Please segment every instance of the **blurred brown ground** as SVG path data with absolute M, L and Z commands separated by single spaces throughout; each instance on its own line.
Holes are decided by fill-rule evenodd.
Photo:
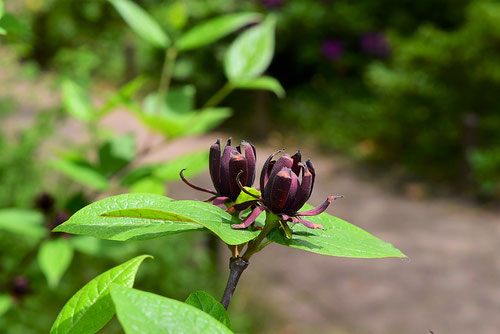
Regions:
M 411 186 L 407 196 L 395 192 L 375 179 L 353 172 L 341 157 L 324 156 L 301 146 L 304 157 L 313 159 L 319 174 L 310 204 L 318 204 L 328 195 L 341 194 L 346 197 L 329 207 L 329 212 L 352 223 L 393 244 L 408 255 L 408 260 L 384 259 L 370 260 L 327 257 L 277 245 L 271 245 L 253 258 L 249 267 L 243 276 L 235 296 L 249 296 L 278 315 L 272 329 L 272 333 L 410 333 L 479 333 L 500 333 L 500 215 L 451 199 L 442 198 L 420 199 L 418 188 Z M 9 82 L 9 86 L 0 84 L 0 96 L 12 96 L 22 105 L 15 117 L 1 127 L 23 126 L 41 106 L 51 105 L 57 99 L 48 89 L 43 78 L 32 84 L 19 79 L 4 68 L 0 74 L 0 82 Z M 218 137 L 226 137 L 222 134 L 209 134 L 203 137 L 183 139 L 154 153 L 144 160 L 159 160 L 196 149 L 206 149 Z M 120 133 L 134 131 L 141 142 L 160 139 L 148 137 L 132 116 L 120 110 L 110 115 L 102 122 Z M 178 199 L 204 199 L 203 195 L 178 182 L 170 186 L 169 195 Z M 76 139 L 84 135 L 82 126 L 69 121 L 61 130 L 64 135 Z M 257 147 L 260 164 L 277 147 Z M 210 186 L 207 172 L 192 181 L 201 185 Z M 221 262 L 226 262 L 230 252 L 221 247 Z M 300 147 L 287 147 L 289 153 Z M 225 265 L 221 268 L 225 275 L 227 270 Z

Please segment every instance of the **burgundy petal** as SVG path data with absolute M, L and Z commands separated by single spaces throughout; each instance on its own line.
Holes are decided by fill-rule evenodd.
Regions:
M 197 190 L 209 193 L 215 195 L 217 195 L 217 191 L 216 193 L 215 191 L 200 187 L 193 184 L 186 179 L 183 174 L 184 170 L 186 170 L 186 168 L 185 168 L 180 171 L 180 176 L 183 182 L 185 183 L 192 188 Z
M 316 175 L 314 166 L 310 160 L 307 160 L 306 163 L 307 166 L 312 175 L 311 190 L 311 194 L 314 186 L 314 184 Z
M 300 217 L 297 217 L 298 221 L 307 227 L 313 229 L 323 229 L 324 231 L 324 227 L 322 225 L 316 224 L 315 224 L 304 219 Z
M 229 162 L 231 158 L 231 157 L 234 153 L 238 154 L 237 150 L 234 147 L 230 146 L 226 146 L 222 155 L 221 168 L 220 172 L 221 184 L 221 190 L 220 195 L 222 195 L 229 196 L 230 192 L 229 179 L 230 181 L 229 172 Z M 228 143 L 230 143 L 230 139 L 229 138 Z
M 319 214 L 325 211 L 331 203 L 333 201 L 339 198 L 344 197 L 342 196 L 329 196 L 323 203 L 317 207 L 311 210 L 306 211 L 297 213 L 296 216 L 314 216 Z
M 270 177 L 270 182 L 272 182 L 270 194 L 270 208 L 273 213 L 281 213 L 282 210 L 289 197 L 289 191 L 291 186 L 292 180 L 291 173 L 291 169 L 284 167 L 281 171 L 277 173 L 275 177 Z
M 238 185 L 237 180 L 238 174 L 241 180 L 246 180 L 248 172 L 247 171 L 247 162 L 245 158 L 242 154 L 233 152 L 229 162 L 229 189 L 230 197 L 234 202 L 240 193 L 240 189 Z
M 251 187 L 253 184 L 255 179 L 256 169 L 256 154 L 255 147 L 251 144 L 247 142 L 243 141 L 242 144 L 244 147 L 245 157 L 247 161 L 247 169 L 248 173 L 246 181 L 242 178 L 243 185 Z
M 293 159 L 287 154 L 285 154 L 277 160 L 272 169 L 269 176 L 270 180 L 272 178 L 280 172 L 283 168 L 287 168 L 291 169 L 293 165 Z
M 265 207 L 261 206 L 256 208 L 241 222 L 243 223 L 239 224 L 234 224 L 230 227 L 237 229 L 246 228 L 250 225 L 255 222 L 256 218 L 265 210 Z
M 226 212 L 231 213 L 238 211 L 242 211 L 245 210 L 258 202 L 258 200 L 250 200 L 252 201 L 242 202 L 244 203 L 235 204 L 230 207 L 226 210 Z
M 295 211 L 290 211 L 293 207 L 300 184 L 298 180 L 298 178 L 296 174 L 292 171 L 291 174 L 291 182 L 288 194 L 288 198 L 282 210 L 284 212 L 285 212 L 289 213 L 294 215 Z
M 224 209 L 226 208 L 224 204 L 229 201 L 231 199 L 225 196 L 220 196 L 222 197 L 216 197 L 216 198 L 212 200 L 212 204 L 216 206 L 222 208 L 220 209 Z
M 298 150 L 291 158 L 293 159 L 293 163 L 292 170 L 298 177 L 301 169 L 299 165 L 299 164 L 301 161 L 302 156 L 301 155 L 300 150 Z
M 220 143 L 220 139 L 219 139 L 211 146 L 209 156 L 209 169 L 211 178 L 215 188 L 218 193 L 222 193 L 220 174 L 221 151 Z
M 270 171 L 269 166 L 271 164 L 272 160 L 275 156 L 283 151 L 283 149 L 278 151 L 277 151 L 270 155 L 265 162 L 262 169 L 260 177 L 260 191 L 263 191 L 267 183 Z
M 306 202 L 309 198 L 311 194 L 312 188 L 312 175 L 307 166 L 301 164 L 302 170 L 303 170 L 302 175 L 302 180 L 294 202 L 291 208 L 294 212 L 298 211 Z

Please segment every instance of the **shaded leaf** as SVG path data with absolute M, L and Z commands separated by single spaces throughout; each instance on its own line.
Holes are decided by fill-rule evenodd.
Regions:
M 406 256 L 391 244 L 383 241 L 358 227 L 331 215 L 327 213 L 323 213 L 317 216 L 303 217 L 316 224 L 321 224 L 326 230 L 316 229 L 309 229 L 301 224 L 297 224 L 292 228 L 293 233 L 291 239 L 288 239 L 282 235 L 280 231 L 274 231 L 270 234 L 270 238 L 274 241 L 283 245 L 308 251 L 320 254 L 342 257 L 365 258 L 404 257 Z M 311 205 L 305 205 L 303 211 L 311 209 Z
M 142 334 L 172 333 L 232 333 L 228 328 L 209 315 L 190 305 L 171 299 L 150 293 L 130 288 L 126 288 L 116 285 L 112 285 L 111 290 L 111 294 L 116 308 L 117 316 L 126 333 L 131 334 L 135 333 Z
M 107 271 L 93 279 L 82 288 L 65 304 L 54 323 L 50 332 L 52 334 L 92 334 L 98 331 L 111 320 L 115 312 L 109 291 L 110 285 L 132 287 L 137 270 L 144 259 L 152 256 L 146 255 L 142 255 L 126 262 Z
M 152 165 L 147 165 L 141 166 L 133 170 L 127 174 L 121 179 L 120 184 L 123 186 L 131 186 L 137 182 L 144 178 L 150 177 L 156 169 L 157 167 L 158 169 L 158 164 L 150 164 Z
M 76 213 L 67 221 L 53 231 L 93 236 L 104 239 L 124 241 L 126 240 L 151 239 L 182 232 L 203 230 L 203 226 L 219 236 L 225 242 L 232 245 L 245 243 L 255 238 L 259 231 L 237 230 L 231 228 L 231 224 L 239 223 L 240 221 L 223 210 L 211 204 L 197 201 L 174 201 L 166 197 L 152 194 L 125 194 L 107 198 L 89 205 Z
M 190 294 L 186 300 L 185 303 L 193 306 L 197 308 L 210 315 L 230 329 L 231 325 L 229 317 L 226 310 L 221 303 L 216 300 L 209 294 L 203 291 L 197 291 Z
M 99 171 L 105 175 L 115 173 L 134 159 L 135 155 L 135 137 L 131 134 L 125 134 L 127 135 L 116 136 L 104 144 L 99 150 Z
M 169 47 L 170 41 L 167 35 L 153 18 L 141 7 L 132 1 L 128 0 L 109 0 L 122 17 L 127 23 L 141 38 L 157 47 L 164 48 Z
M 38 263 L 42 272 L 46 277 L 49 287 L 53 289 L 58 285 L 61 278 L 71 263 L 73 256 L 73 248 L 69 241 L 62 238 L 58 238 L 44 242 L 41 246 L 38 253 Z
M 258 21 L 261 17 L 261 15 L 256 13 L 237 13 L 217 17 L 204 22 L 194 27 L 182 35 L 176 43 L 176 46 L 180 51 L 193 49 L 213 42 L 248 24 Z
M 241 89 L 255 89 L 266 90 L 274 92 L 278 97 L 283 98 L 285 95 L 285 91 L 278 80 L 272 77 L 266 76 L 261 76 L 256 78 L 245 80 L 240 81 L 236 81 L 232 83 L 233 87 Z
M 79 164 L 75 162 L 68 160 L 53 160 L 49 162 L 50 166 L 61 172 L 73 180 L 85 186 L 98 190 L 106 190 L 109 186 L 108 180 L 104 176 L 97 171 L 91 167 Z
M 249 79 L 257 77 L 265 71 L 271 62 L 274 52 L 274 47 L 275 41 L 274 36 L 274 32 L 276 20 L 273 16 L 269 16 L 260 24 L 245 31 L 232 43 L 227 52 L 224 59 L 224 65 L 225 73 L 230 82 Z

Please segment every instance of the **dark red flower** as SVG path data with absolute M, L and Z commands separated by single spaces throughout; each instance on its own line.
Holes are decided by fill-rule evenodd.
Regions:
M 183 174 L 184 168 L 180 173 L 182 180 L 192 188 L 209 193 L 217 197 L 211 199 L 215 205 L 220 205 L 230 201 L 235 201 L 240 193 L 240 185 L 251 187 L 255 178 L 256 152 L 254 146 L 248 142 L 242 141 L 241 145 L 235 147 L 231 146 L 231 138 L 229 138 L 222 153 L 220 139 L 210 147 L 209 162 L 209 167 L 210 175 L 216 191 L 195 186 L 184 178 Z
M 279 216 L 284 221 L 288 221 L 294 224 L 301 223 L 310 228 L 324 228 L 320 225 L 314 224 L 302 218 L 304 216 L 310 216 L 317 215 L 325 211 L 331 202 L 341 196 L 330 196 L 319 206 L 315 209 L 303 212 L 298 212 L 307 201 L 311 195 L 315 179 L 315 170 L 312 162 L 309 160 L 302 164 L 300 150 L 292 156 L 285 154 L 277 160 L 273 160 L 274 156 L 282 151 L 278 151 L 271 155 L 264 164 L 260 178 L 260 187 L 262 195 L 260 199 L 261 205 L 257 207 L 245 218 L 241 224 L 233 225 L 233 228 L 245 228 L 252 224 L 262 211 L 267 210 Z

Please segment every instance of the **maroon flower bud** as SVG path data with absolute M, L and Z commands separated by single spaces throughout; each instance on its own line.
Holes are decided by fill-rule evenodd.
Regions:
M 13 279 L 11 283 L 11 292 L 13 296 L 20 298 L 24 296 L 30 292 L 30 286 L 28 278 L 22 276 L 18 276 Z
M 310 228 L 324 228 L 320 225 L 316 225 L 301 218 L 303 216 L 310 216 L 319 214 L 326 210 L 330 203 L 341 196 L 331 196 L 323 203 L 315 209 L 303 212 L 298 212 L 307 201 L 311 195 L 315 179 L 315 170 L 312 161 L 308 160 L 304 163 L 300 162 L 302 158 L 299 150 L 292 156 L 285 154 L 277 160 L 273 160 L 274 156 L 282 151 L 277 151 L 270 156 L 265 162 L 261 173 L 260 184 L 262 196 L 261 201 L 262 206 L 257 208 L 248 216 L 244 220 L 241 224 L 233 225 L 234 228 L 244 228 L 252 224 L 261 212 L 266 209 L 279 216 L 285 221 L 289 221 L 295 224 L 299 222 Z
M 229 138 L 223 151 L 221 149 L 220 138 L 210 147 L 209 162 L 209 169 L 211 178 L 215 188 L 215 191 L 199 187 L 192 184 L 185 179 L 181 172 L 181 177 L 186 184 L 198 190 L 210 193 L 217 197 L 212 202 L 217 205 L 222 205 L 226 202 L 236 200 L 243 186 L 251 187 L 255 178 L 256 152 L 254 146 L 248 142 L 242 141 L 241 145 L 235 147 L 231 146 L 231 138 Z
M 38 196 L 37 195 L 34 201 L 35 207 L 41 211 L 46 214 L 51 212 L 54 208 L 55 200 L 51 194 L 45 192 L 41 192 Z

